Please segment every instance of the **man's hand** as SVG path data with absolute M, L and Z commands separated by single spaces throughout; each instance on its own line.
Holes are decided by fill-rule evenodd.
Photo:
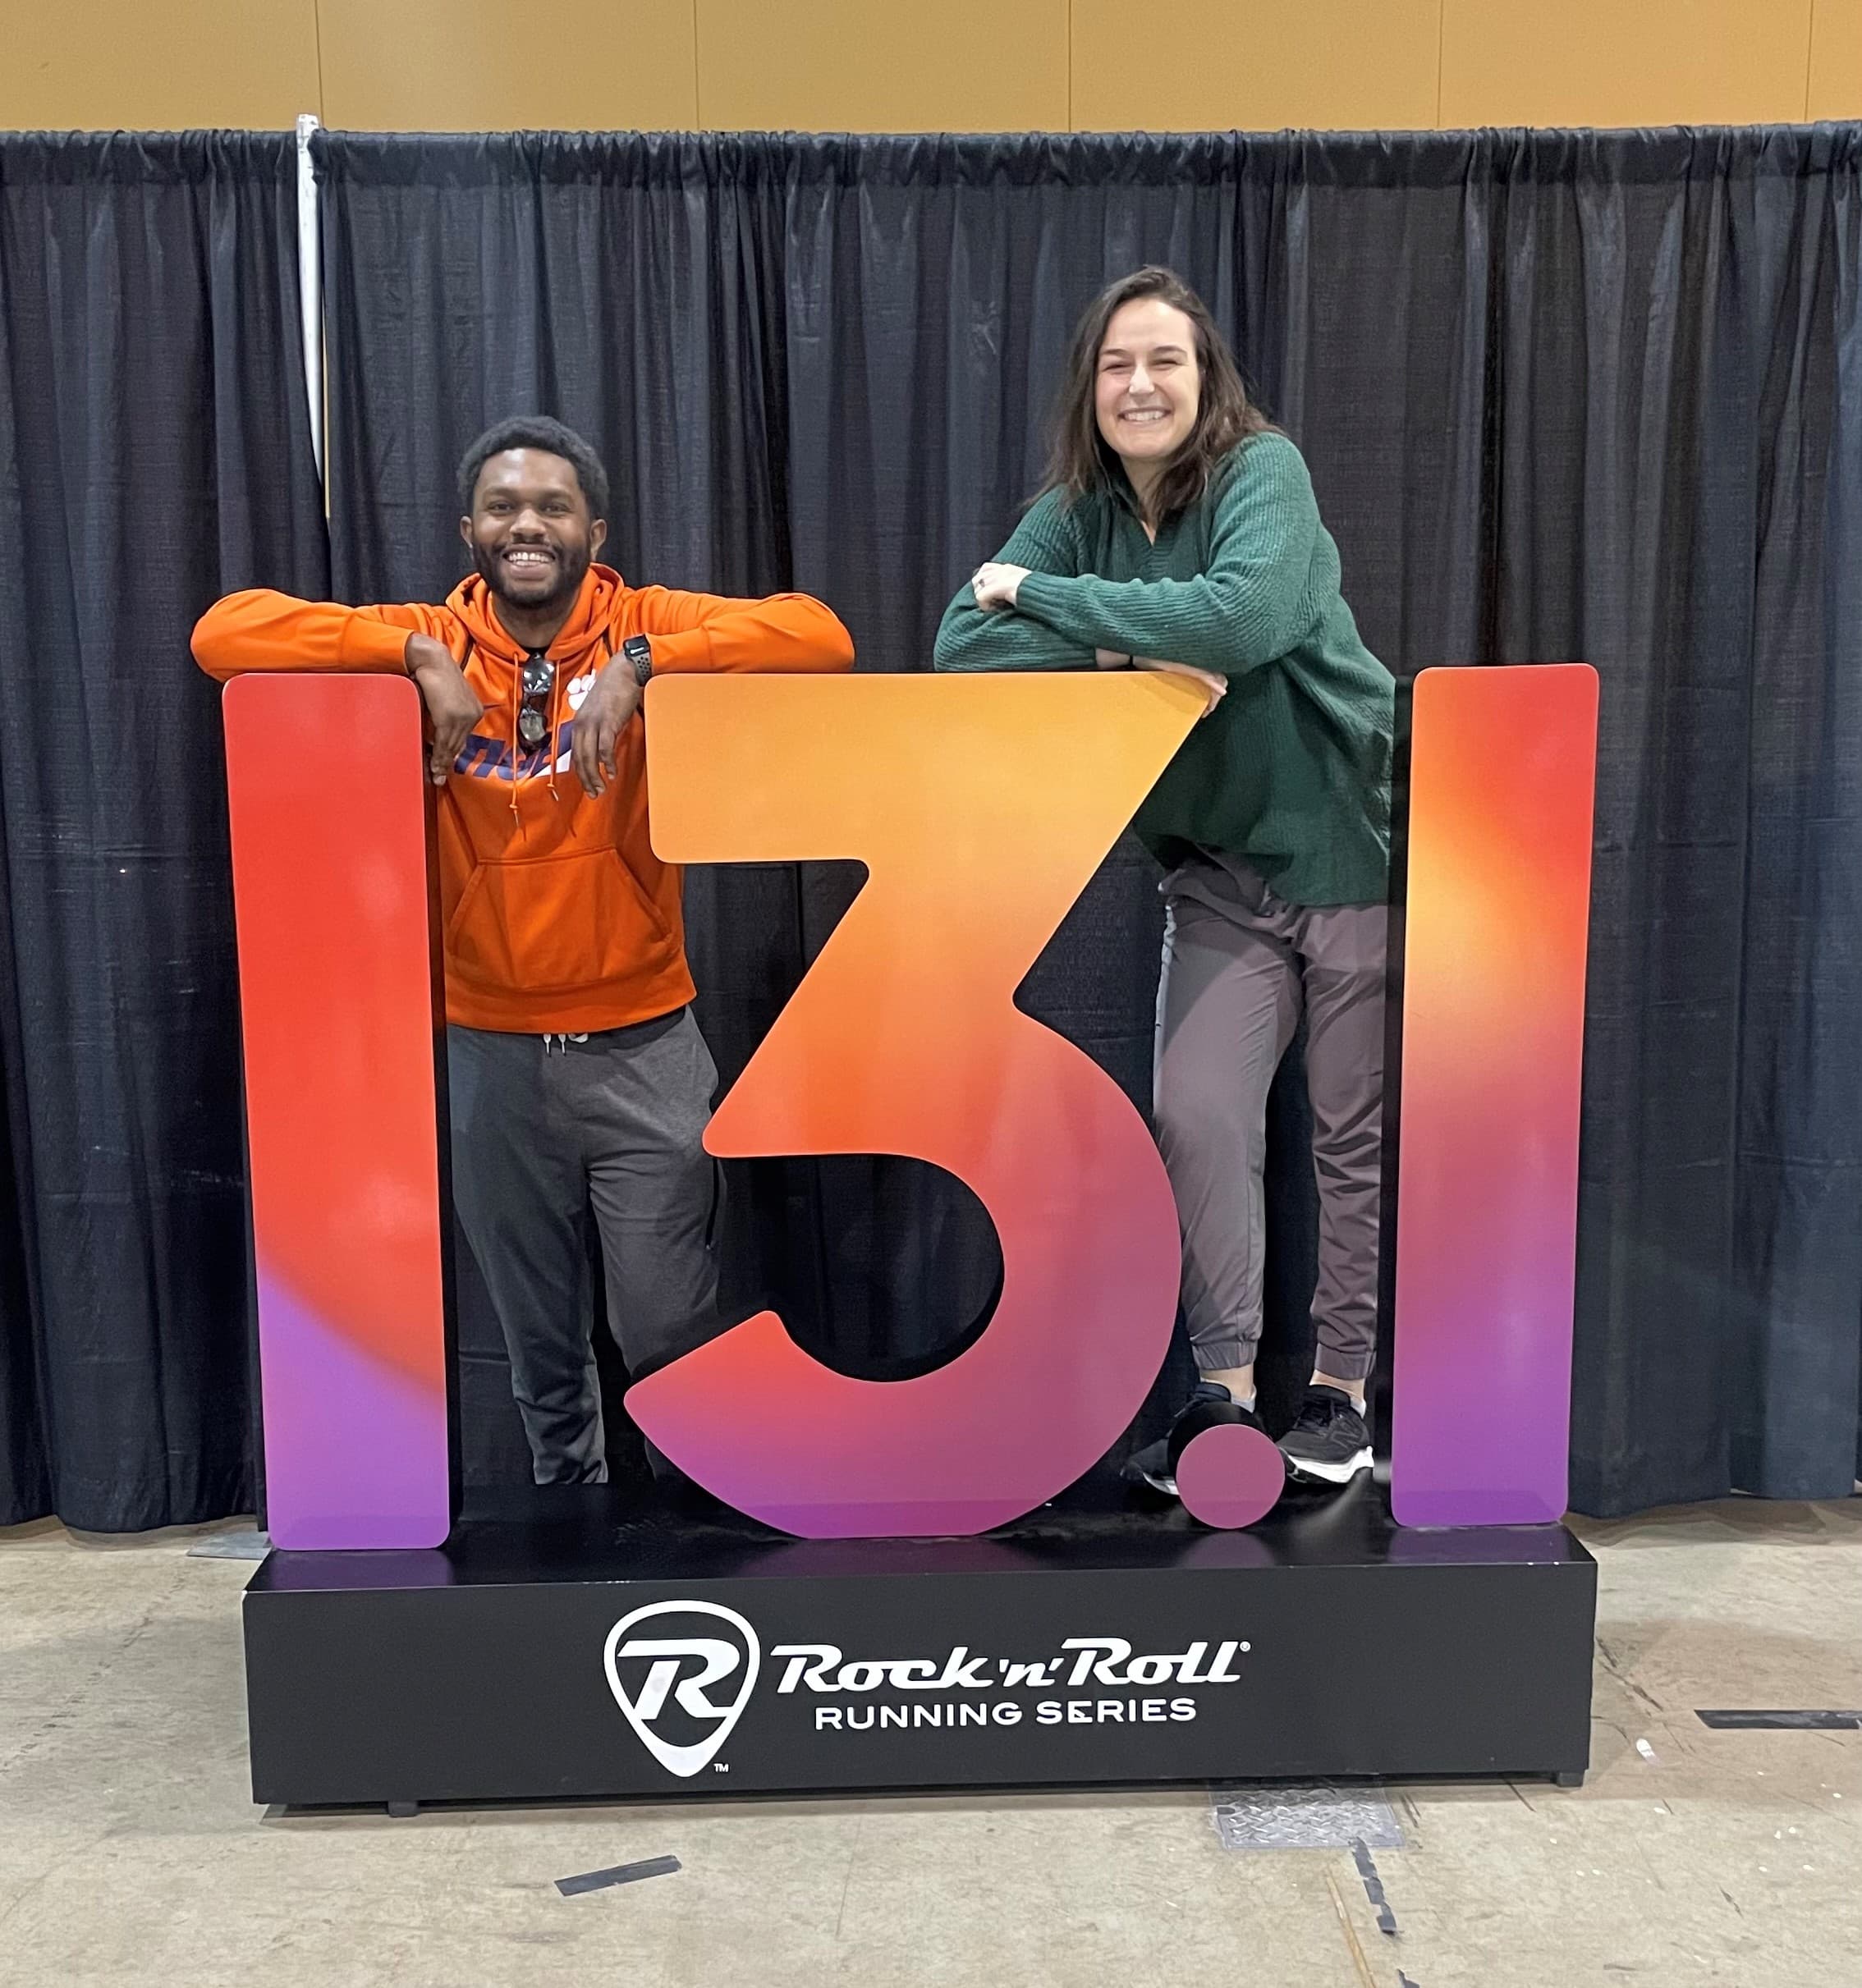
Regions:
M 1000 611 L 1015 608 L 1019 585 L 1026 576 L 1030 569 L 1011 564 L 991 561 L 981 565 L 972 575 L 971 584 L 976 606 L 986 611 Z
M 404 648 L 405 664 L 420 690 L 433 726 L 429 778 L 434 786 L 444 786 L 469 734 L 485 708 L 443 644 L 429 635 L 410 634 Z
M 1228 679 L 1218 673 L 1176 662 L 1143 657 L 1131 659 L 1136 667 L 1175 676 L 1201 689 L 1206 699 L 1201 717 L 1207 717 L 1214 709 L 1228 689 Z
M 631 667 L 624 659 L 610 662 L 600 671 L 576 716 L 571 749 L 572 766 L 585 791 L 592 798 L 598 798 L 616 774 L 616 751 L 618 738 L 640 705 L 644 689 Z

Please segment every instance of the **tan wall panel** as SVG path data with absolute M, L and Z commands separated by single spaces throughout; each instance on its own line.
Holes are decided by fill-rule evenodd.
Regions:
M 0 129 L 164 130 L 196 127 L 289 128 L 299 113 L 319 108 L 314 0 L 7 0 L 0 25 Z
M 699 112 L 711 128 L 871 131 L 1066 130 L 1067 126 L 1067 0 L 698 0 Z
M 1815 0 L 1812 37 L 1808 115 L 1812 119 L 1862 119 L 1862 0 Z
M 1440 0 L 1181 0 L 1163 12 L 1135 12 L 1129 0 L 1073 0 L 1072 118 L 1077 130 L 1433 128 L 1437 121 Z
M 487 0 L 10 0 L 0 57 L 0 128 L 284 127 L 306 108 L 339 127 L 384 129 L 781 127 L 823 130 L 1151 129 L 1426 126 L 1440 123 L 1627 124 L 1862 117 L 1862 0 L 1175 0 L 1168 16 L 1133 17 L 1127 0 L 951 0 L 942 7 L 865 0 L 609 0 L 576 17 L 570 63 L 557 25 L 534 25 Z
M 1798 121 L 1803 120 L 1812 0 L 1444 0 L 1442 121 L 1445 127 L 1497 124 L 1624 126 L 1671 123 Z
M 690 0 L 611 0 L 564 11 L 525 12 L 502 0 L 319 0 L 325 122 L 335 128 L 410 131 L 690 129 L 698 122 Z

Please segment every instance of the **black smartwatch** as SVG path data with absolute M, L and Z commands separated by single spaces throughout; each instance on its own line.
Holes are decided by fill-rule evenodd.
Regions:
M 649 639 L 642 634 L 627 637 L 621 644 L 621 656 L 632 668 L 639 684 L 644 687 L 653 674 L 654 666 Z

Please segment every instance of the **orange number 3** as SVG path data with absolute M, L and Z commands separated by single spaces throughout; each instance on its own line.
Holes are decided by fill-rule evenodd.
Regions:
M 714 1117 L 705 1143 L 720 1157 L 891 1152 L 945 1167 L 976 1193 L 995 1224 L 1004 1262 L 1001 1299 L 981 1335 L 942 1368 L 909 1380 L 879 1383 L 841 1376 L 800 1350 L 772 1312 L 761 1313 L 635 1385 L 626 1398 L 637 1423 L 676 1464 L 730 1505 L 807 1537 L 975 1532 L 1026 1514 L 1078 1477 L 1113 1443 L 1142 1402 L 1168 1344 L 1179 1280 L 1178 1226 L 1167 1180 L 1145 1123 L 1112 1081 L 1085 1054 L 1015 1007 L 1013 992 L 1195 721 L 1200 694 L 1156 676 L 1078 673 L 960 677 L 667 677 L 649 686 L 646 716 L 654 847 L 673 862 L 860 859 L 869 879 Z

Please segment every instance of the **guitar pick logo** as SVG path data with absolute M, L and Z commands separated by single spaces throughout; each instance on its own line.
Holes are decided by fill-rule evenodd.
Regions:
M 695 1775 L 711 1762 L 736 1725 L 755 1683 L 760 1661 L 759 1640 L 750 1623 L 734 1611 L 715 1603 L 688 1601 L 657 1602 L 632 1611 L 613 1626 L 606 1639 L 603 1662 L 612 1694 L 636 1735 L 658 1763 L 681 1779 Z M 713 1691 L 734 1679 L 734 1694 L 725 1704 L 716 1702 Z

